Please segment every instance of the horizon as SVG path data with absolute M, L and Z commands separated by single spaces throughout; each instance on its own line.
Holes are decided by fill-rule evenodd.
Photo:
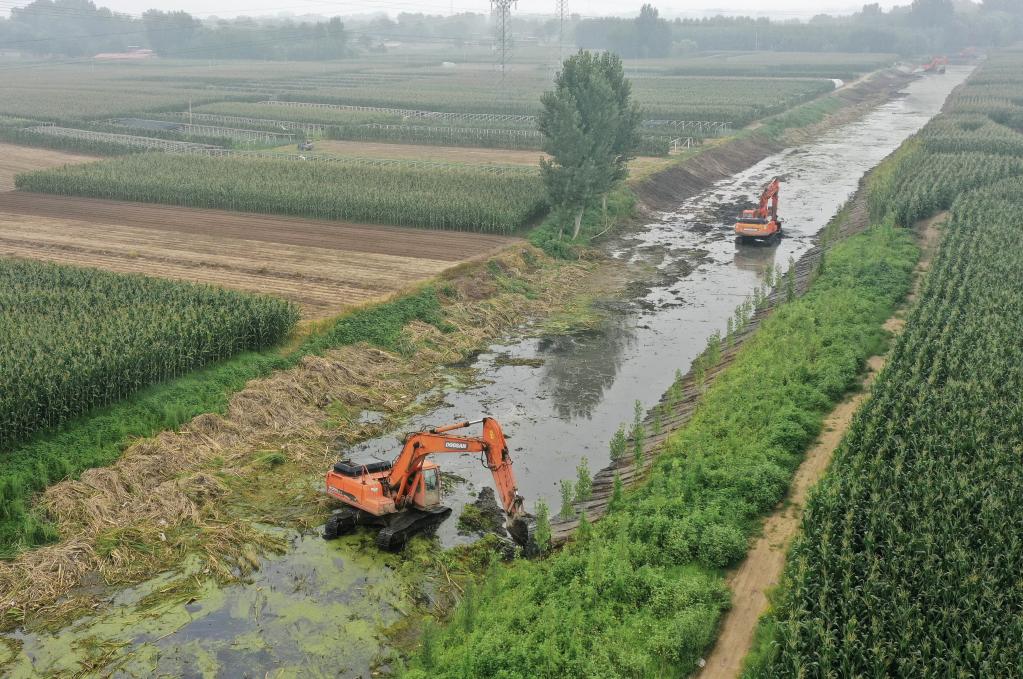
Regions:
M 137 16 L 150 9 L 166 11 L 184 11 L 194 16 L 204 18 L 271 17 L 308 16 L 354 18 L 376 14 L 386 14 L 393 18 L 402 13 L 420 13 L 445 16 L 470 12 L 486 14 L 490 12 L 490 2 L 475 0 L 435 0 L 430 4 L 389 0 L 359 0 L 340 5 L 326 0 L 216 0 L 213 10 L 194 0 L 169 0 L 157 4 L 144 0 L 92 0 L 99 7 L 105 7 L 119 13 Z M 778 0 L 767 10 L 762 9 L 762 4 L 749 0 L 719 0 L 712 3 L 686 3 L 654 4 L 664 18 L 694 18 L 714 16 L 755 16 L 781 20 L 807 20 L 818 14 L 847 15 L 859 11 L 863 4 L 844 0 L 821 0 L 812 11 L 805 8 L 805 3 L 794 0 Z M 643 1 L 621 10 L 621 3 L 613 0 L 589 0 L 583 13 L 569 0 L 568 12 L 585 17 L 637 16 Z M 554 3 L 550 0 L 519 0 L 513 14 L 532 16 L 554 16 Z M 0 2 L 1 15 L 9 18 L 11 9 L 31 4 L 27 1 L 12 3 Z M 878 3 L 886 10 L 909 1 L 895 2 L 890 0 Z

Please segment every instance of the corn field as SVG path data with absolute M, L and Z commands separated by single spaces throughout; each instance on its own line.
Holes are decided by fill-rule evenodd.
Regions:
M 1023 476 L 1020 465 L 1023 437 L 1023 269 L 1019 238 L 1023 198 L 1023 159 L 988 148 L 986 134 L 975 137 L 977 149 L 969 153 L 932 153 L 927 139 L 973 116 L 952 113 L 934 122 L 898 164 L 897 179 L 887 185 L 890 208 L 904 221 L 952 207 L 944 239 L 915 308 L 870 399 L 857 416 L 827 476 L 808 503 L 801 537 L 791 551 L 784 588 L 775 614 L 776 630 L 768 658 L 751 676 L 794 677 L 882 676 L 1023 677 L 1023 542 L 1019 530 L 1023 522 Z M 1014 80 L 1000 89 L 1023 96 L 1023 55 L 1015 53 L 993 59 L 991 65 L 1004 74 L 1006 62 L 1013 64 Z M 956 199 L 920 200 L 919 194 L 948 195 Z
M 296 307 L 282 300 L 140 276 L 117 275 L 96 270 L 0 258 L 0 362 L 0 450 L 6 450 L 38 432 L 48 430 L 97 408 L 122 400 L 141 389 L 246 351 L 263 349 L 282 341 L 299 318 Z
M 329 219 L 373 222 L 396 225 L 509 234 L 542 213 L 545 195 L 537 172 L 520 172 L 498 175 L 486 168 L 428 165 L 407 168 L 395 163 L 376 166 L 338 162 L 288 161 L 241 156 L 215 158 L 148 153 L 84 165 L 66 167 L 19 175 L 15 183 L 24 190 L 58 194 Z

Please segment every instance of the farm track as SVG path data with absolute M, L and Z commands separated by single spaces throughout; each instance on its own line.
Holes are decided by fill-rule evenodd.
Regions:
M 19 173 L 54 167 L 66 164 L 76 164 L 100 160 L 94 157 L 44 149 L 19 146 L 0 142 L 0 191 L 8 191 L 14 188 L 14 176 Z
M 329 140 L 320 140 L 315 143 L 315 152 L 319 154 L 396 159 L 425 160 L 439 162 L 504 165 L 513 164 L 517 165 L 536 166 L 544 155 L 541 151 L 467 147 L 440 146 L 394 143 Z M 286 151 L 293 152 L 293 147 L 289 146 Z
M 733 679 L 741 675 L 744 660 L 752 647 L 757 626 L 761 616 L 768 610 L 768 592 L 780 582 L 790 545 L 800 530 L 805 502 L 810 491 L 825 474 L 857 411 L 870 395 L 870 387 L 887 363 L 887 355 L 876 355 L 867 360 L 867 373 L 861 382 L 861 390 L 842 401 L 825 419 L 820 437 L 794 475 L 786 503 L 765 519 L 762 534 L 754 543 L 746 559 L 729 577 L 728 583 L 732 593 L 732 605 L 723 619 L 717 641 L 703 669 L 697 676 L 701 679 Z M 914 273 L 913 286 L 901 309 L 884 323 L 885 329 L 895 334 L 901 333 L 905 326 L 906 309 L 916 301 L 919 290 L 940 241 L 940 230 L 936 227 L 946 219 L 947 212 L 918 224 L 917 235 L 922 254 Z
M 346 307 L 384 297 L 464 261 L 492 254 L 516 241 L 511 238 L 484 235 L 333 222 L 15 192 L 1 192 L 0 197 L 0 255 L 13 256 L 219 285 L 231 288 L 281 296 L 299 303 L 307 319 L 335 314 Z

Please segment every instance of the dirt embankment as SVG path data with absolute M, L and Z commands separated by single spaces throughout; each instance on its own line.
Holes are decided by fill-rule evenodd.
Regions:
M 710 187 L 714 183 L 744 170 L 787 146 L 804 141 L 833 127 L 854 120 L 892 97 L 912 78 L 902 73 L 892 71 L 879 74 L 857 85 L 840 89 L 827 96 L 839 100 L 841 107 L 820 122 L 807 127 L 788 130 L 781 139 L 773 139 L 756 131 L 738 138 L 708 147 L 700 153 L 684 162 L 650 176 L 633 187 L 644 209 L 650 212 L 666 210 Z
M 872 356 L 867 363 L 868 370 L 861 382 L 862 390 L 845 399 L 825 419 L 820 437 L 795 473 L 786 502 L 764 521 L 762 536 L 756 540 L 746 559 L 727 580 L 732 593 L 732 605 L 723 620 L 717 641 L 702 670 L 698 675 L 699 679 L 733 679 L 740 675 L 745 658 L 751 649 L 759 619 L 768 609 L 768 592 L 780 582 L 788 550 L 801 525 L 804 504 L 811 488 L 822 478 L 862 403 L 869 397 L 869 388 L 886 364 L 887 356 Z M 888 331 L 898 335 L 904 328 L 907 308 L 915 302 L 916 296 L 940 239 L 939 224 L 948 216 L 944 214 L 918 225 L 917 233 L 922 255 L 914 274 L 913 289 L 902 308 L 883 325 Z

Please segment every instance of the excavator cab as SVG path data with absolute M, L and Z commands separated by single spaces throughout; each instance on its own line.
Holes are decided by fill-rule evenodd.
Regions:
M 417 509 L 428 510 L 440 506 L 441 502 L 440 483 L 440 468 L 435 463 L 425 462 L 421 471 L 414 496 L 414 504 Z

